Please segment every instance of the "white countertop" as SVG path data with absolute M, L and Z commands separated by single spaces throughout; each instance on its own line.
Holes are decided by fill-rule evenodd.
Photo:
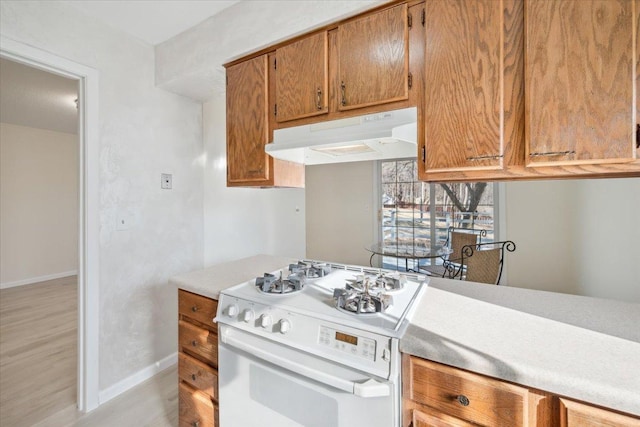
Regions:
M 640 305 L 614 301 L 509 287 L 488 285 L 432 278 L 399 345 L 402 352 L 546 391 L 640 416 Z
M 287 266 L 298 261 L 296 259 L 266 255 L 257 255 L 250 257 L 219 264 L 203 269 L 170 278 L 169 283 L 181 289 L 218 300 L 220 291 L 227 288 L 250 280 L 262 275 Z
M 502 286 L 496 286 L 432 278 L 415 311 L 409 327 L 400 342 L 400 350 L 406 353 L 538 389 L 640 416 L 640 305 L 622 302 Z M 265 255 L 256 256 L 225 263 L 171 278 L 170 283 L 182 289 L 218 300 L 221 290 L 283 267 L 297 260 Z

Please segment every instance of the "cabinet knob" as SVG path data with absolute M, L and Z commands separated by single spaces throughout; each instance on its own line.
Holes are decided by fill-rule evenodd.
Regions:
M 191 423 L 192 427 L 200 427 L 200 422 L 198 421 L 194 421 Z
M 463 406 L 468 406 L 470 403 L 469 399 L 464 395 L 458 395 L 456 398 L 457 401 Z
M 194 374 L 192 374 L 191 377 L 194 382 L 196 379 L 196 375 Z
M 197 342 L 196 340 L 193 340 L 191 343 L 193 347 L 196 347 L 198 343 Z
M 194 306 L 191 308 L 192 312 L 197 312 L 198 308 L 197 306 Z

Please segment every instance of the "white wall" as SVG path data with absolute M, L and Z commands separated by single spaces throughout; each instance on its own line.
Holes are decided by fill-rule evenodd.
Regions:
M 305 189 L 268 189 L 230 188 L 226 187 L 226 132 L 225 97 L 220 97 L 203 104 L 204 136 L 204 156 L 202 160 L 205 164 L 204 195 L 204 219 L 205 265 L 207 265 L 262 253 L 267 254 L 303 258 L 305 254 Z
M 8 124 L 0 122 L 0 288 L 32 283 L 76 273 L 78 264 L 78 144 L 77 135 Z
M 525 182 L 506 182 L 506 221 L 508 238 L 517 242 L 517 251 L 509 255 L 508 278 L 509 285 L 513 286 L 589 296 L 616 299 L 631 302 L 640 302 L 640 256 L 638 250 L 640 231 L 638 216 L 640 209 L 640 178 L 609 179 Z
M 198 160 L 202 153 L 201 104 L 154 87 L 154 48 L 62 4 L 48 1 L 4 1 L 0 2 L 0 30 L 3 36 L 30 45 L 95 69 L 99 72 L 100 175 L 100 281 L 99 285 L 100 305 L 99 320 L 100 332 L 99 385 L 102 391 L 126 383 L 126 379 L 177 351 L 177 294 L 167 283 L 169 277 L 202 267 L 203 241 L 203 170 Z M 160 175 L 164 172 L 173 174 L 173 190 L 160 190 Z M 132 222 L 127 230 L 116 230 L 117 219 L 124 215 Z
M 374 188 L 374 162 L 355 162 L 337 164 L 306 166 L 306 210 L 307 258 L 369 266 L 370 253 L 364 249 L 375 243 L 377 223 L 374 212 L 377 207 Z

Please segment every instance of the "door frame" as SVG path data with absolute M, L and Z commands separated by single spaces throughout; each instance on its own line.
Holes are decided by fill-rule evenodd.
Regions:
M 0 57 L 79 81 L 78 103 L 79 175 L 78 283 L 78 353 L 77 376 L 77 406 L 79 411 L 87 412 L 99 406 L 99 234 L 99 131 L 98 114 L 99 74 L 97 70 L 0 35 Z

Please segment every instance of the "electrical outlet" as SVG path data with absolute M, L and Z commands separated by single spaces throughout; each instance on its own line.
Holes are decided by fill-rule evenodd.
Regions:
M 164 189 L 172 189 L 172 174 L 161 173 L 161 188 Z

